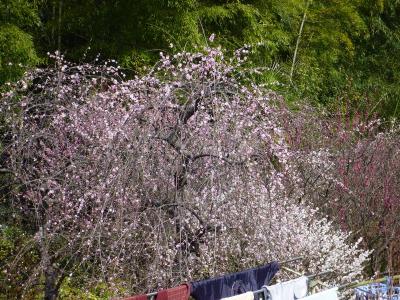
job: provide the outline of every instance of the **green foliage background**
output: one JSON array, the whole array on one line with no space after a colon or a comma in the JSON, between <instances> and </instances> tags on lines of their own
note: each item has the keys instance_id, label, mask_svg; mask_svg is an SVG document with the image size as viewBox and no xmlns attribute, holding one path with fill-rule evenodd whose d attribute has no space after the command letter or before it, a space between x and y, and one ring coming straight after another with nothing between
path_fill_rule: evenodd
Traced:
<instances>
[{"instance_id":1,"label":"green foliage background","mask_svg":"<svg viewBox=\"0 0 400 300\"><path fill-rule=\"evenodd\" d=\"M285 94L287 100L307 99L316 104L339 106L346 102L346 106L353 111L361 110L387 118L397 117L400 113L399 100L400 93L399 82L400 66L397 58L400 47L400 2L396 0L330 0L326 1L314 0L136 0L129 1L109 0L65 1L61 0L3 0L0 5L0 84L17 78L28 68L41 63L46 63L46 53L60 49L71 61L94 60L99 54L101 59L117 59L130 74L141 72L145 66L151 65L157 58L160 51L171 51L192 50L209 44L208 38L213 32L217 36L213 44L229 49L235 49L246 44L252 45L252 63L265 71L258 79ZM299 42L292 77L291 72L297 41ZM305 13L304 26L300 33L300 26Z\"/></svg>"},{"instance_id":2,"label":"green foliage background","mask_svg":"<svg viewBox=\"0 0 400 300\"><path fill-rule=\"evenodd\" d=\"M0 85L7 81L14 80L21 76L26 69L35 65L40 61L37 55L31 31L40 26L40 19L38 15L38 1L23 1L5 0L0 2Z\"/></svg>"}]
</instances>

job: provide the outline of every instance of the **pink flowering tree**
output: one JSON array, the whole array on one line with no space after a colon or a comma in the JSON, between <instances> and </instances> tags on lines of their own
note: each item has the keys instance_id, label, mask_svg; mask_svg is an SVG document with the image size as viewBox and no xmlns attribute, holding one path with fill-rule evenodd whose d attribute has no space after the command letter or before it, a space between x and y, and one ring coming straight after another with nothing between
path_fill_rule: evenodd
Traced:
<instances>
[{"instance_id":1,"label":"pink flowering tree","mask_svg":"<svg viewBox=\"0 0 400 300\"><path fill-rule=\"evenodd\" d=\"M400 248L397 241L400 234L400 168L399 151L400 147L399 128L397 124L384 124L379 120L369 120L357 114L337 117L322 117L311 110L304 111L284 124L285 130L288 134L292 151L298 151L297 170L303 184L302 189L305 196L301 199L318 207L332 219L344 230L353 232L353 239L357 236L364 237L363 243L364 247L375 250L371 256L371 263L368 270L371 274L383 272L397 272L400 267ZM306 136L312 136L312 139L305 139Z\"/></svg>"},{"instance_id":2,"label":"pink flowering tree","mask_svg":"<svg viewBox=\"0 0 400 300\"><path fill-rule=\"evenodd\" d=\"M349 234L340 230L308 205L297 201L302 195L302 179L296 168L297 153L289 147L287 134L282 125L289 112L284 109L279 97L246 79L245 69L240 66L245 59L246 49L239 50L228 60L220 49L207 49L201 53L179 53L171 57L162 55L160 61L147 75L126 80L112 61L102 66L85 65L77 66L69 64L58 56L55 68L35 71L27 75L22 84L2 96L2 110L6 128L5 167L9 169L19 186L13 190L14 206L33 222L34 234L30 245L20 252L36 249L40 254L39 262L25 283L27 288L36 283L44 284L45 299L55 299L65 277L84 273L87 285L103 281L111 287L123 287L129 292L139 292L170 286L186 280L198 279L300 255L309 262L299 271L310 272L330 270L335 274L333 281L344 282L360 276L369 252L361 249L358 241L350 243ZM17 258L8 268L9 273L18 272Z\"/></svg>"}]
</instances>

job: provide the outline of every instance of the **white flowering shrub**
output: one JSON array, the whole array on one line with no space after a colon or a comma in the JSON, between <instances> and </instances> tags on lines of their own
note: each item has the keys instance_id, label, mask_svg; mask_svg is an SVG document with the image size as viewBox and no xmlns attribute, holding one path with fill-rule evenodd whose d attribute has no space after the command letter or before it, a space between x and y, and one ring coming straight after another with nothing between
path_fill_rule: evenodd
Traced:
<instances>
[{"instance_id":1,"label":"white flowering shrub","mask_svg":"<svg viewBox=\"0 0 400 300\"><path fill-rule=\"evenodd\" d=\"M226 59L220 49L208 49L203 53L180 53L170 57L165 55L148 75L126 80L112 61L104 66L85 65L81 66L70 65L58 57L55 69L37 70L24 78L26 88L16 88L2 96L2 111L5 129L5 164L14 175L18 187L13 190L14 204L26 218L32 220L35 235L31 245L40 252L40 262L34 270L21 270L31 275L26 285L39 282L44 274L45 294L55 296L64 277L84 274L88 284L104 281L111 287L125 287L128 292L139 292L173 285L185 280L194 280L301 255L309 262L298 270L308 273L329 270L334 272L333 282L345 282L360 276L369 253L348 240L349 234L339 230L310 207L298 201L303 183L295 166L298 152L290 150L281 118L286 116L277 96L252 83L240 72L246 49L235 52L234 58ZM19 272L16 264L11 272Z\"/></svg>"}]
</instances>

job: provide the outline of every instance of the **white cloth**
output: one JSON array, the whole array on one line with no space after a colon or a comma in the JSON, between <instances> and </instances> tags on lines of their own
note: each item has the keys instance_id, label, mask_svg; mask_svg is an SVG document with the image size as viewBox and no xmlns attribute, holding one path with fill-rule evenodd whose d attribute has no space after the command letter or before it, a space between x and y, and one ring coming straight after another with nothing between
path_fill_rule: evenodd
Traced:
<instances>
[{"instance_id":1,"label":"white cloth","mask_svg":"<svg viewBox=\"0 0 400 300\"><path fill-rule=\"evenodd\" d=\"M303 276L296 279L277 284L270 286L264 286L269 291L271 300L291 300L303 298L307 295L307 277Z\"/></svg>"},{"instance_id":2,"label":"white cloth","mask_svg":"<svg viewBox=\"0 0 400 300\"><path fill-rule=\"evenodd\" d=\"M304 297L307 295L308 291L308 279L305 275L294 280L295 281L293 284L294 288L293 288L295 299L299 299Z\"/></svg>"},{"instance_id":3,"label":"white cloth","mask_svg":"<svg viewBox=\"0 0 400 300\"><path fill-rule=\"evenodd\" d=\"M314 294L304 298L301 299L303 300L338 300L338 297L337 292L338 288L336 287Z\"/></svg>"},{"instance_id":4,"label":"white cloth","mask_svg":"<svg viewBox=\"0 0 400 300\"><path fill-rule=\"evenodd\" d=\"M254 298L254 296L253 292L248 292L238 295L230 297L223 298L220 300L253 300Z\"/></svg>"}]
</instances>

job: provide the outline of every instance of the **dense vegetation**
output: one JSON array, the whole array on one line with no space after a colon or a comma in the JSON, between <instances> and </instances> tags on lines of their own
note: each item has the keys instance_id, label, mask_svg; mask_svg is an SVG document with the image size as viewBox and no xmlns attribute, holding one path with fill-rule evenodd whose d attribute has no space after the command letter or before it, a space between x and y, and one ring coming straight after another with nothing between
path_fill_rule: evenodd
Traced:
<instances>
[{"instance_id":1,"label":"dense vegetation","mask_svg":"<svg viewBox=\"0 0 400 300\"><path fill-rule=\"evenodd\" d=\"M347 1L287 0L144 0L122 1L2 0L0 4L0 121L1 144L0 187L0 297L14 298L25 297L95 298L139 292L255 265L266 261L300 255L308 257L307 265L299 266L299 271L333 270L332 283L346 282L381 272L392 272L400 269L400 248L396 239L400 234L400 144L397 120L400 112L400 2L396 0Z\"/></svg>"},{"instance_id":2,"label":"dense vegetation","mask_svg":"<svg viewBox=\"0 0 400 300\"><path fill-rule=\"evenodd\" d=\"M301 0L292 1L236 0L207 1L203 0L156 0L110 1L92 0L86 1L4 0L0 6L0 42L1 52L0 83L20 75L23 68L19 64L29 67L39 63L46 63L46 53L60 49L71 61L94 60L100 53L100 59L116 59L132 73L140 72L142 67L154 63L160 50L167 51L172 43L174 47L171 51L191 50L208 43L207 39L212 33L216 34L215 44L221 44L226 48L234 49L247 44L253 45L252 62L264 71L259 80L275 86L290 99L306 98L315 102L331 106L342 106L346 102L354 110L363 110L371 114L377 113L387 118L397 117L400 112L398 98L400 94L398 85L400 65L397 58L400 54L400 10L398 0L350 1L345 0L325 1Z\"/></svg>"}]
</instances>

